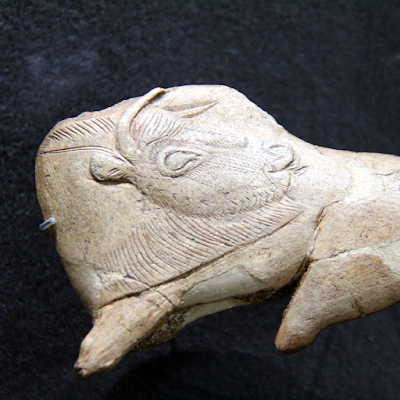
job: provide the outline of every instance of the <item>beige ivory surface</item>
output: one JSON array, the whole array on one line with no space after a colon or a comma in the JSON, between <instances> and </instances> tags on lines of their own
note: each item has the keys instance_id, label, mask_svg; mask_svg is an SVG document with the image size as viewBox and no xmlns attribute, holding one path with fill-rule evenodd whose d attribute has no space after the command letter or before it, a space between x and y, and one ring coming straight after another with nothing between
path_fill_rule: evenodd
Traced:
<instances>
[{"instance_id":1,"label":"beige ivory surface","mask_svg":"<svg viewBox=\"0 0 400 400\"><path fill-rule=\"evenodd\" d=\"M309 144L291 135L270 116L234 89L222 86L185 86L166 89L156 88L143 96L127 100L102 111L82 114L58 123L46 137L39 149L36 166L37 191L45 220L54 219L48 230L71 282L94 322L94 326L82 343L75 371L80 377L111 369L129 352L166 342L188 323L203 316L232 307L265 301L295 291L276 338L277 349L288 353L302 350L327 326L375 312L400 301L400 235L399 190L400 158L391 155L356 153L326 149Z\"/></svg>"}]
</instances>

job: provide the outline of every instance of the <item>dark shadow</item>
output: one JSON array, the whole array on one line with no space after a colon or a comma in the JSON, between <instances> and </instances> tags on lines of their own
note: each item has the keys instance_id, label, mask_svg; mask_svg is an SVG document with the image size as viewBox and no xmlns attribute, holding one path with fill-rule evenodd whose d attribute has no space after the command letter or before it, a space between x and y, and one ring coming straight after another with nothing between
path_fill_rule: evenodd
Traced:
<instances>
[{"instance_id":1,"label":"dark shadow","mask_svg":"<svg viewBox=\"0 0 400 400\"><path fill-rule=\"evenodd\" d=\"M283 400L323 400L304 388L301 382L296 382L296 378L289 373L283 375L281 370L277 373L277 366L265 357L258 357L239 352L221 353L211 350L183 352L172 351L169 356L163 356L143 362L128 373L110 390L105 398L109 400L136 399L134 400L173 399L197 400L201 399L210 400L214 399L223 400L243 399L260 400L276 399Z\"/></svg>"}]
</instances>

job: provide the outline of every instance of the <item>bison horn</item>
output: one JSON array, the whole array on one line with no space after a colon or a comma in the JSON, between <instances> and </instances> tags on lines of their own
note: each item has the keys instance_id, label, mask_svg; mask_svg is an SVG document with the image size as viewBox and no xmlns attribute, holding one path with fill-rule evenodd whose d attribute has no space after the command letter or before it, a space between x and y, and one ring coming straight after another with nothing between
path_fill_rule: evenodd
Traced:
<instances>
[{"instance_id":1,"label":"bison horn","mask_svg":"<svg viewBox=\"0 0 400 400\"><path fill-rule=\"evenodd\" d=\"M166 90L162 88L155 88L140 98L130 107L123 113L119 121L117 128L117 147L121 153L128 159L132 158L132 157L136 150L136 142L130 134L130 129L132 121L142 108L143 108L147 105L153 100L160 95L166 92Z\"/></svg>"}]
</instances>

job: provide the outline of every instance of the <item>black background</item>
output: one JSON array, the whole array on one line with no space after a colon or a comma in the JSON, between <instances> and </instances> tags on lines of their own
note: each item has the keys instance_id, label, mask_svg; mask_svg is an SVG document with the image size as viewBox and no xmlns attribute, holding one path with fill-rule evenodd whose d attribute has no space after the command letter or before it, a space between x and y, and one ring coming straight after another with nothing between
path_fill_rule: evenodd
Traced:
<instances>
[{"instance_id":1,"label":"black background","mask_svg":"<svg viewBox=\"0 0 400 400\"><path fill-rule=\"evenodd\" d=\"M400 1L381 0L377 1L95 1L1 1L0 150L0 230L0 399L11 399L391 399L400 399L400 305L374 315L326 329L306 352L291 356L282 355L275 349L273 341L288 299L224 312L197 321L184 329L173 342L127 356L112 372L80 381L71 373L80 342L91 327L91 321L73 292L47 234L37 231L42 219L35 192L34 165L36 151L45 135L57 121L84 111L102 109L126 98L141 95L156 86L166 87L188 84L223 84L236 88L272 115L290 132L314 144L347 150L390 153L400 155L399 114L400 66Z\"/></svg>"}]
</instances>

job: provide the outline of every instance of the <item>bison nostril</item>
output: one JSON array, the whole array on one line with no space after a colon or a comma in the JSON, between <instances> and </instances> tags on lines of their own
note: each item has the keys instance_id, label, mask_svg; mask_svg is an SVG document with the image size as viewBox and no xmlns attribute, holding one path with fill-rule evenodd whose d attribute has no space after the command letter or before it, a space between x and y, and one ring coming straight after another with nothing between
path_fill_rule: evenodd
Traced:
<instances>
[{"instance_id":1,"label":"bison nostril","mask_svg":"<svg viewBox=\"0 0 400 400\"><path fill-rule=\"evenodd\" d=\"M294 160L294 154L293 150L291 146L287 144L276 144L270 145L264 141L261 147L267 154L267 158L264 162L266 165L266 171L271 172L281 171L289 166Z\"/></svg>"}]
</instances>

